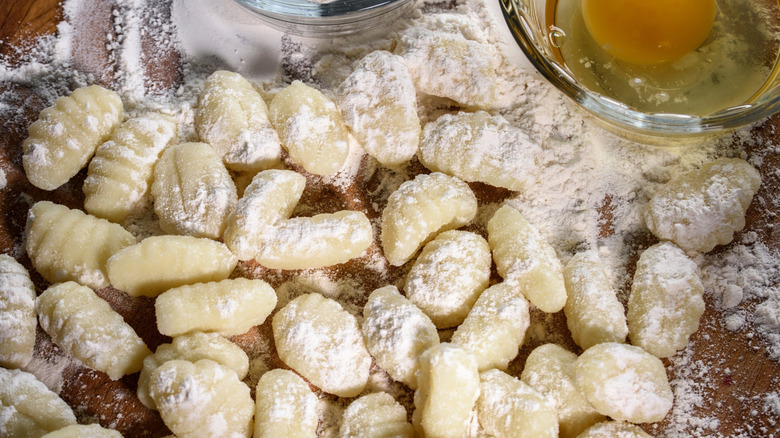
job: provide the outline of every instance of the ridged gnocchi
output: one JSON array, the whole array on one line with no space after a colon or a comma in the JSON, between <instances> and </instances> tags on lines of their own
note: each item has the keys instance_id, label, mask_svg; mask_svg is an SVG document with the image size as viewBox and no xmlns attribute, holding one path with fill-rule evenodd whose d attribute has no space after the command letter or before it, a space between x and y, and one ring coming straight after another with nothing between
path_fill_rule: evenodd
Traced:
<instances>
[{"instance_id":1,"label":"ridged gnocchi","mask_svg":"<svg viewBox=\"0 0 780 438\"><path fill-rule=\"evenodd\" d=\"M104 428L98 424L91 424L87 425L78 424L74 425L71 425L47 434L40 438L122 438L122 434L115 430Z\"/></svg>"},{"instance_id":2,"label":"ridged gnocchi","mask_svg":"<svg viewBox=\"0 0 780 438\"><path fill-rule=\"evenodd\" d=\"M0 366L7 368L21 368L27 365L33 357L37 323L37 317L35 309L36 291L33 283L26 268L9 255L3 253L0 257Z\"/></svg>"},{"instance_id":3,"label":"ridged gnocchi","mask_svg":"<svg viewBox=\"0 0 780 438\"><path fill-rule=\"evenodd\" d=\"M437 328L446 328L455 327L462 323L482 291L488 287L492 260L489 246L486 240L475 233L458 230L451 230L442 233L426 244L414 263L406 278L405 290L407 298L429 316Z\"/></svg>"},{"instance_id":4,"label":"ridged gnocchi","mask_svg":"<svg viewBox=\"0 0 780 438\"><path fill-rule=\"evenodd\" d=\"M89 368L106 373L113 381L125 375L140 371L145 357L151 353L143 341L136 333L110 305L89 288L73 282L66 282L49 287L37 298L36 307L41 327L64 352L78 359Z\"/></svg>"},{"instance_id":5,"label":"ridged gnocchi","mask_svg":"<svg viewBox=\"0 0 780 438\"><path fill-rule=\"evenodd\" d=\"M434 121L425 125L420 143L420 160L426 168L458 177L467 182L477 181L512 190L520 191L532 186L537 180L540 167L538 162L542 147L521 130L513 126L500 115L491 115L484 111L478 111L443 115Z\"/></svg>"},{"instance_id":6,"label":"ridged gnocchi","mask_svg":"<svg viewBox=\"0 0 780 438\"><path fill-rule=\"evenodd\" d=\"M67 281L74 281L98 290L109 285L106 269L107 260L119 250L136 243L135 237L119 225L49 201L38 201L29 211L25 230L26 250L32 262L33 267L49 282L56 283Z\"/></svg>"},{"instance_id":7,"label":"ridged gnocchi","mask_svg":"<svg viewBox=\"0 0 780 438\"><path fill-rule=\"evenodd\" d=\"M43 110L36 121L28 128L28 137L22 144L23 152L22 163L28 179L34 186L46 190L54 190L69 180L85 167L99 145L107 140L114 128L123 120L123 107L121 98L114 92L98 85L93 85L76 89L70 95L57 98L54 105Z\"/></svg>"},{"instance_id":8,"label":"ridged gnocchi","mask_svg":"<svg viewBox=\"0 0 780 438\"><path fill-rule=\"evenodd\" d=\"M381 438L412 438L415 434L412 426L407 420L406 410L390 395L384 392L378 392L365 395L351 402L344 412L338 434L338 438L360 438L364 437Z\"/></svg>"},{"instance_id":9,"label":"ridged gnocchi","mask_svg":"<svg viewBox=\"0 0 780 438\"><path fill-rule=\"evenodd\" d=\"M139 243L122 249L109 258L105 265L111 284L116 288L122 290L133 296L142 296L154 297L169 289L189 284L226 280L237 266L237 259L224 244L210 239L187 236L164 235L148 237Z\"/></svg>"},{"instance_id":10,"label":"ridged gnocchi","mask_svg":"<svg viewBox=\"0 0 780 438\"><path fill-rule=\"evenodd\" d=\"M372 359L367 350L356 318L341 307L338 302L315 293L299 296L277 312L272 321L273 336L278 354L282 361L323 391L342 397L355 397L367 386Z\"/></svg>"},{"instance_id":11,"label":"ridged gnocchi","mask_svg":"<svg viewBox=\"0 0 780 438\"><path fill-rule=\"evenodd\" d=\"M268 117L268 108L262 97L254 88L252 84L238 73L221 70L213 73L208 77L199 98L194 120L196 129L201 141L210 144L223 159L230 170L255 172L275 166L281 161L281 150L279 138Z\"/></svg>"},{"instance_id":12,"label":"ridged gnocchi","mask_svg":"<svg viewBox=\"0 0 780 438\"><path fill-rule=\"evenodd\" d=\"M75 415L69 406L55 393L50 390L32 374L18 369L10 370L0 367L0 431L4 437L38 437L76 423Z\"/></svg>"},{"instance_id":13,"label":"ridged gnocchi","mask_svg":"<svg viewBox=\"0 0 780 438\"><path fill-rule=\"evenodd\" d=\"M506 204L496 211L488 223L488 241L493 252L493 257L499 274L503 277L505 282L516 285L531 303L544 312L551 313L560 311L565 305L567 298L562 265L551 245L543 238L537 229L530 224L518 210Z\"/></svg>"},{"instance_id":14,"label":"ridged gnocchi","mask_svg":"<svg viewBox=\"0 0 780 438\"><path fill-rule=\"evenodd\" d=\"M381 233L381 244L388 262L394 266L400 266L412 258L419 248L439 232L458 228L468 223L477 215L477 199L468 185L459 179L437 172L429 174L420 174L412 180L405 182L390 195L387 205L382 214Z\"/></svg>"},{"instance_id":15,"label":"ridged gnocchi","mask_svg":"<svg viewBox=\"0 0 780 438\"><path fill-rule=\"evenodd\" d=\"M416 373L420 366L419 359L421 354L439 342L439 336L436 327L427 315L400 293L395 286L386 286L372 291L363 310L363 319L362 330L367 348L380 367L386 371L393 379L404 383L412 389L417 389L417 380Z\"/></svg>"},{"instance_id":16,"label":"ridged gnocchi","mask_svg":"<svg viewBox=\"0 0 780 438\"><path fill-rule=\"evenodd\" d=\"M340 170L343 166L349 153L349 142L348 133L335 104L317 89L296 80L276 94L269 105L269 117L280 138L282 145L287 151L292 161L300 165L308 172L318 175L331 175Z\"/></svg>"},{"instance_id":17,"label":"ridged gnocchi","mask_svg":"<svg viewBox=\"0 0 780 438\"><path fill-rule=\"evenodd\" d=\"M364 57L339 87L336 102L345 123L369 155L373 157L381 164L392 167L400 166L410 161L417 151L420 140L421 126L417 111L417 99L413 80L402 58L387 51L377 50Z\"/></svg>"},{"instance_id":18,"label":"ridged gnocchi","mask_svg":"<svg viewBox=\"0 0 780 438\"><path fill-rule=\"evenodd\" d=\"M149 113L141 116L129 119L115 129L109 140L99 146L89 164L87 176L83 185L83 192L85 196L84 207L87 212L95 216L107 219L120 224L133 210L141 199L148 193L152 180L154 166L165 148L176 142L177 136L177 124L173 117L159 113Z\"/></svg>"},{"instance_id":19,"label":"ridged gnocchi","mask_svg":"<svg viewBox=\"0 0 780 438\"><path fill-rule=\"evenodd\" d=\"M621 421L604 421L594 425L582 432L577 438L652 438L652 436L644 431L641 427L633 424Z\"/></svg>"},{"instance_id":20,"label":"ridged gnocchi","mask_svg":"<svg viewBox=\"0 0 780 438\"><path fill-rule=\"evenodd\" d=\"M312 438L316 437L319 418L317 409L318 399L305 380L292 371L284 369L273 369L263 374L256 386L256 404L254 434L253 438Z\"/></svg>"},{"instance_id":21,"label":"ridged gnocchi","mask_svg":"<svg viewBox=\"0 0 780 438\"><path fill-rule=\"evenodd\" d=\"M155 301L155 309L158 330L165 335L175 337L192 331L214 332L227 337L247 332L251 327L262 324L276 305L277 297L273 288L264 281L257 279L236 278L214 282L191 284L170 289L158 296Z\"/></svg>"},{"instance_id":22,"label":"ridged gnocchi","mask_svg":"<svg viewBox=\"0 0 780 438\"><path fill-rule=\"evenodd\" d=\"M228 214L235 208L237 200L236 188L230 175L220 158L211 146L205 143L193 142L179 144L166 148L154 169L154 180L150 190L154 201L154 210L158 217L161 229L168 234L190 235L195 237L220 238L226 227Z\"/></svg>"}]
</instances>

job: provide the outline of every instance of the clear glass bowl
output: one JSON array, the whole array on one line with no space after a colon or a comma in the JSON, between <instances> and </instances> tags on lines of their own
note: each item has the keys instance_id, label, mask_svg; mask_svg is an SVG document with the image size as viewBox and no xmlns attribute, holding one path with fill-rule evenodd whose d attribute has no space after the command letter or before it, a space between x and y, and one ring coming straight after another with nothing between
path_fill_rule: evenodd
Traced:
<instances>
[{"instance_id":1,"label":"clear glass bowl","mask_svg":"<svg viewBox=\"0 0 780 438\"><path fill-rule=\"evenodd\" d=\"M275 29L298 36L323 38L346 36L369 30L374 30L404 15L414 5L414 0L337 0L324 3L304 0L235 0L242 6L258 16L263 21Z\"/></svg>"},{"instance_id":2,"label":"clear glass bowl","mask_svg":"<svg viewBox=\"0 0 780 438\"><path fill-rule=\"evenodd\" d=\"M653 113L638 111L619 101L588 89L579 82L562 62L557 48L565 37L557 28L551 25L552 21L548 15L549 0L499 0L504 17L511 32L521 49L536 69L556 87L609 128L624 136L648 142L672 145L678 141L697 139L705 136L722 134L761 120L780 111L780 79L777 61L764 87L751 99L739 105L728 107L706 115L699 115L664 113Z\"/></svg>"}]
</instances>

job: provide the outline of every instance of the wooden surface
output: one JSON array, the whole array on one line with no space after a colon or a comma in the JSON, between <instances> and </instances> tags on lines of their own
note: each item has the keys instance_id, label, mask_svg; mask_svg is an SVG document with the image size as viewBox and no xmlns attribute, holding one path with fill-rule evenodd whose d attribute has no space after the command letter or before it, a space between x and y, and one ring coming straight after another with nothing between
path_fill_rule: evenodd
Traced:
<instances>
[{"instance_id":1,"label":"wooden surface","mask_svg":"<svg viewBox=\"0 0 780 438\"><path fill-rule=\"evenodd\" d=\"M700 379L709 383L696 390L701 397L700 405L693 413L693 418L717 418L717 427L700 429L711 437L714 430L722 436L734 436L746 431L745 436L767 436L780 433L780 417L766 411L762 395L780 391L780 364L767 356L764 341L745 332L731 333L723 325L719 314L710 304L699 331L692 337L693 349L692 362L701 361L703 374ZM83 172L72 182L53 192L42 192L28 183L21 168L21 142L26 135L26 128L44 106L41 98L23 84L1 83L0 91L11 91L15 97L10 101L18 106L23 116L0 124L0 161L8 181L7 187L1 191L0 251L9 252L20 248L26 212L32 200L49 199L77 208L81 207L83 200L80 190ZM88 370L78 365L69 365L63 372L64 382L61 395L74 409L79 417L115 428L127 436L162 436L168 433L158 414L143 407L135 396L137 374L113 382L101 373ZM0 1L0 55L12 63L24 58L22 47L28 47L32 38L56 32L56 23L64 16L57 0ZM95 6L85 28L75 28L74 61L106 85L111 85L116 68L105 50L106 37L112 32L111 19L112 2L93 2ZM745 231L752 231L773 250L780 250L780 233L777 229L777 209L780 204L780 155L761 153L765 158L760 168L764 183L758 196L766 201L761 205L754 202L748 214L748 224ZM131 298L122 292L108 288L98 292L111 303L140 334L152 350L167 339L156 332L152 299ZM147 40L143 50L151 61L146 71L148 87L160 89L173 86L179 81L178 55L167 47L156 46L154 41ZM341 208L361 209L374 217L378 214L370 199L359 193L344 197L333 193L326 187L305 193L310 200L332 199L332 209ZM780 143L780 117L773 117L753 132L758 139ZM250 349L253 337L268 336L268 323L232 340ZM39 329L36 356L53 357L56 349ZM533 345L526 345L509 369L518 372ZM247 264L240 268L246 275L263 276L262 268ZM481 198L507 196L487 189L481 190L477 184L476 191ZM371 271L358 273L367 286L372 286ZM37 274L33 276L40 293L47 285ZM164 1L152 1L164 16L167 11ZM696 436L697 424L687 428L690 436ZM561 315L553 315L554 324L563 325ZM746 302L740 305L749 311L755 303ZM670 378L675 379L675 367L669 366ZM31 268L25 255L19 261ZM773 293L780 293L775 283Z\"/></svg>"}]
</instances>

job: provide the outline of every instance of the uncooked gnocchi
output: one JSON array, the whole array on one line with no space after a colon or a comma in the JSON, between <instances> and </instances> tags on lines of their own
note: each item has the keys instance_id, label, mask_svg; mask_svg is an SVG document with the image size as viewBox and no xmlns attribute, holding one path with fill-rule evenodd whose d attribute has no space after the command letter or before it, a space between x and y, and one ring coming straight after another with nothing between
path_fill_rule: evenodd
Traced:
<instances>
[{"instance_id":1,"label":"uncooked gnocchi","mask_svg":"<svg viewBox=\"0 0 780 438\"><path fill-rule=\"evenodd\" d=\"M226 280L237 265L237 259L224 244L210 239L187 236L166 235L148 237L137 244L122 249L109 258L105 265L111 284L116 288L122 290L133 296L145 296L154 297L169 289L189 284Z\"/></svg>"},{"instance_id":2,"label":"uncooked gnocchi","mask_svg":"<svg viewBox=\"0 0 780 438\"><path fill-rule=\"evenodd\" d=\"M576 438L652 438L652 436L647 433L639 426L629 423L621 421L604 421L590 427Z\"/></svg>"},{"instance_id":3,"label":"uncooked gnocchi","mask_svg":"<svg viewBox=\"0 0 780 438\"><path fill-rule=\"evenodd\" d=\"M522 381L496 369L491 369L480 374L480 395L476 405L480 424L485 432L496 438L557 438L559 429L556 408L544 396Z\"/></svg>"},{"instance_id":4,"label":"uncooked gnocchi","mask_svg":"<svg viewBox=\"0 0 780 438\"><path fill-rule=\"evenodd\" d=\"M462 346L474 355L480 372L493 368L506 370L509 362L516 357L520 347L523 343L526 331L530 324L530 315L528 301L512 286L504 283L500 283L490 287L482 292L465 319L457 328L452 337L451 342Z\"/></svg>"},{"instance_id":5,"label":"uncooked gnocchi","mask_svg":"<svg viewBox=\"0 0 780 438\"><path fill-rule=\"evenodd\" d=\"M74 281L98 290L109 285L106 269L107 260L115 253L121 249L136 243L134 236L119 225L49 201L38 201L28 212L25 236L26 240L26 249L34 268L48 281L52 283Z\"/></svg>"},{"instance_id":6,"label":"uncooked gnocchi","mask_svg":"<svg viewBox=\"0 0 780 438\"><path fill-rule=\"evenodd\" d=\"M84 207L87 212L98 217L104 218L116 223L121 223L134 209L140 200L147 194L152 181L154 166L164 149L175 142L177 137L177 124L173 117L157 113L150 113L128 120L115 129L110 140L100 145L97 149L94 157L89 164L87 176L83 185L83 191L85 196Z\"/></svg>"},{"instance_id":7,"label":"uncooked gnocchi","mask_svg":"<svg viewBox=\"0 0 780 438\"><path fill-rule=\"evenodd\" d=\"M28 128L28 137L22 144L23 152L22 163L28 179L34 186L46 190L54 190L69 180L85 167L99 145L108 139L113 129L123 120L123 108L121 98L114 92L97 85L75 89L70 95L57 98L54 105L43 110L36 121Z\"/></svg>"},{"instance_id":8,"label":"uncooked gnocchi","mask_svg":"<svg viewBox=\"0 0 780 438\"><path fill-rule=\"evenodd\" d=\"M439 343L439 337L436 327L428 316L401 294L395 286L385 286L372 292L363 310L364 319L362 329L367 348L380 367L386 371L393 379L404 383L412 389L417 389L417 380L416 373L419 368L419 356L431 347Z\"/></svg>"},{"instance_id":9,"label":"uncooked gnocchi","mask_svg":"<svg viewBox=\"0 0 780 438\"><path fill-rule=\"evenodd\" d=\"M33 283L26 269L12 257L3 253L0 257L0 366L7 368L21 368L27 365L33 357L36 333L37 319L35 308L36 291Z\"/></svg>"},{"instance_id":10,"label":"uncooked gnocchi","mask_svg":"<svg viewBox=\"0 0 780 438\"><path fill-rule=\"evenodd\" d=\"M455 327L461 324L479 296L488 287L492 260L489 246L486 240L475 233L457 230L450 230L437 235L435 239L426 244L414 263L406 278L405 290L407 298L429 316L437 328L446 328Z\"/></svg>"},{"instance_id":11,"label":"uncooked gnocchi","mask_svg":"<svg viewBox=\"0 0 780 438\"><path fill-rule=\"evenodd\" d=\"M122 434L115 430L103 428L98 424L91 424L87 425L77 424L75 425L71 425L45 435L40 438L122 438Z\"/></svg>"},{"instance_id":12,"label":"uncooked gnocchi","mask_svg":"<svg viewBox=\"0 0 780 438\"><path fill-rule=\"evenodd\" d=\"M378 392L365 395L351 402L343 414L338 436L340 438L361 438L365 437L380 438L412 438L415 434L412 426L407 420L406 410L390 395L384 392Z\"/></svg>"},{"instance_id":13,"label":"uncooked gnocchi","mask_svg":"<svg viewBox=\"0 0 780 438\"><path fill-rule=\"evenodd\" d=\"M508 205L502 205L488 222L488 239L498 272L506 282L517 286L531 303L544 312L551 313L560 311L565 305L567 298L562 265L551 245L542 237L538 230L529 223L519 211Z\"/></svg>"},{"instance_id":14,"label":"uncooked gnocchi","mask_svg":"<svg viewBox=\"0 0 780 438\"><path fill-rule=\"evenodd\" d=\"M208 77L198 101L198 107L195 113L195 127L201 140L211 145L223 159L227 167L232 170L256 172L277 165L281 158L281 147L279 138L268 117L268 109L262 97L254 88L251 83L238 73L221 70L213 73Z\"/></svg>"},{"instance_id":15,"label":"uncooked gnocchi","mask_svg":"<svg viewBox=\"0 0 780 438\"><path fill-rule=\"evenodd\" d=\"M624 309L611 285L597 253L591 250L582 252L573 256L564 268L563 273L568 296L564 309L568 328L576 344L585 349L602 342L625 342L628 331Z\"/></svg>"},{"instance_id":16,"label":"uncooked gnocchi","mask_svg":"<svg viewBox=\"0 0 780 438\"><path fill-rule=\"evenodd\" d=\"M180 286L166 291L158 296L155 301L155 309L158 330L165 335L175 337L192 331L214 332L227 337L247 332L251 327L262 324L276 306L277 298L274 289L264 281L257 279L236 278L219 281Z\"/></svg>"},{"instance_id":17,"label":"uncooked gnocchi","mask_svg":"<svg viewBox=\"0 0 780 438\"><path fill-rule=\"evenodd\" d=\"M521 376L521 380L552 401L558 416L560 438L576 438L584 430L596 423L605 420L604 416L597 412L579 389L576 382L574 368L577 359L576 355L555 344L544 344L534 349L527 358Z\"/></svg>"},{"instance_id":18,"label":"uncooked gnocchi","mask_svg":"<svg viewBox=\"0 0 780 438\"><path fill-rule=\"evenodd\" d=\"M647 249L640 255L634 276L628 303L627 318L631 343L654 355L662 358L671 356L688 345L689 336L697 330L700 319L705 309L703 297L703 286L699 277L697 264L678 247L670 242L662 242Z\"/></svg>"},{"instance_id":19,"label":"uncooked gnocchi","mask_svg":"<svg viewBox=\"0 0 780 438\"><path fill-rule=\"evenodd\" d=\"M150 376L150 394L155 403L166 426L179 438L249 438L252 434L255 405L250 395L249 387L240 380L234 371L208 359L203 359L193 363L183 360L170 360L158 367Z\"/></svg>"},{"instance_id":20,"label":"uncooked gnocchi","mask_svg":"<svg viewBox=\"0 0 780 438\"><path fill-rule=\"evenodd\" d=\"M300 165L308 172L318 175L331 175L340 170L343 166L349 153L349 142L348 133L336 105L321 92L314 88L296 80L275 95L269 105L269 117L279 136L283 147L287 150L292 161Z\"/></svg>"},{"instance_id":21,"label":"uncooked gnocchi","mask_svg":"<svg viewBox=\"0 0 780 438\"><path fill-rule=\"evenodd\" d=\"M391 265L399 266L411 259L418 249L439 232L458 228L468 223L475 217L477 210L477 199L468 185L459 179L437 172L429 174L420 174L413 180L405 182L389 196L387 205L382 214L381 233L381 241L385 256Z\"/></svg>"},{"instance_id":22,"label":"uncooked gnocchi","mask_svg":"<svg viewBox=\"0 0 780 438\"><path fill-rule=\"evenodd\" d=\"M483 110L474 113L464 112L443 115L436 120L425 125L420 144L420 159L424 166L431 170L445 173L469 182L477 181L512 190L520 191L532 186L537 180L540 166L538 162L541 151L540 145L532 140L521 130L513 126L500 115L493 116Z\"/></svg>"},{"instance_id":23,"label":"uncooked gnocchi","mask_svg":"<svg viewBox=\"0 0 780 438\"><path fill-rule=\"evenodd\" d=\"M151 193L154 200L154 210L158 217L162 230L169 234L190 235L196 237L220 238L226 227L228 214L234 209L237 201L236 188L230 175L220 158L211 146L205 143L182 143L166 148L154 169L154 179L151 189Z\"/></svg>"},{"instance_id":24,"label":"uncooked gnocchi","mask_svg":"<svg viewBox=\"0 0 780 438\"><path fill-rule=\"evenodd\" d=\"M278 354L282 361L323 391L342 397L354 397L364 389L368 381L371 358L367 350L356 318L341 307L337 301L324 297L316 292L297 297L276 313L272 321L273 336Z\"/></svg>"},{"instance_id":25,"label":"uncooked gnocchi","mask_svg":"<svg viewBox=\"0 0 780 438\"><path fill-rule=\"evenodd\" d=\"M292 371L284 369L273 369L263 374L256 387L256 404L254 434L254 438L312 438L316 436L319 419L317 408L318 399L305 380Z\"/></svg>"},{"instance_id":26,"label":"uncooked gnocchi","mask_svg":"<svg viewBox=\"0 0 780 438\"><path fill-rule=\"evenodd\" d=\"M393 167L402 165L410 161L417 151L420 140L421 127L417 112L416 92L412 78L401 57L382 50L377 50L364 57L339 87L338 92L337 103L346 125L368 153L383 165Z\"/></svg>"},{"instance_id":27,"label":"uncooked gnocchi","mask_svg":"<svg viewBox=\"0 0 780 438\"><path fill-rule=\"evenodd\" d=\"M741 230L745 224L745 214L761 183L760 173L743 159L720 158L697 169L678 175L657 191L649 202L644 213L644 219L649 229L662 240L670 240L686 251L708 252L718 245L723 245L732 241L734 232Z\"/></svg>"},{"instance_id":28,"label":"uncooked gnocchi","mask_svg":"<svg viewBox=\"0 0 780 438\"><path fill-rule=\"evenodd\" d=\"M32 374L21 370L10 370L0 367L0 434L4 437L39 437L49 432L55 431L70 425L76 424L76 418L70 407L55 393L50 390Z\"/></svg>"},{"instance_id":29,"label":"uncooked gnocchi","mask_svg":"<svg viewBox=\"0 0 780 438\"><path fill-rule=\"evenodd\" d=\"M656 422L662 420L671 409L673 402L673 396L663 364L660 359L636 346L617 343L603 343L591 347L579 356L575 362L574 371L576 384L594 408L600 413L613 419L637 423Z\"/></svg>"}]
</instances>

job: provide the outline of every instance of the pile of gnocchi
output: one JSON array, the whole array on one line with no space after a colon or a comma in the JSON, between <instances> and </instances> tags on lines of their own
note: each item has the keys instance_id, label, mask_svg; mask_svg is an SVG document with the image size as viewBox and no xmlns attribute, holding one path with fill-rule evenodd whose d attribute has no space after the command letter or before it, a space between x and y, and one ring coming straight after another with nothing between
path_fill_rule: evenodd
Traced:
<instances>
[{"instance_id":1,"label":"pile of gnocchi","mask_svg":"<svg viewBox=\"0 0 780 438\"><path fill-rule=\"evenodd\" d=\"M479 203L469 183L477 182L514 191L533 191L541 146L489 108L495 96L495 73L487 46L459 35L412 28L402 33L393 52L377 50L364 57L330 98L314 86L295 80L267 102L252 84L236 72L216 71L204 84L194 119L199 142L179 142L176 120L159 112L126 117L120 95L96 85L78 89L41 112L23 144L23 166L31 184L46 191L58 188L86 167L83 211L41 200L29 208L24 245L34 269L51 285L39 294L24 267L9 255L0 256L0 433L11 436L121 436L97 425L79 425L70 407L29 373L21 370L32 358L38 324L62 351L113 380L138 373L138 399L157 412L177 437L313 437L318 434L318 393L349 399L337 432L343 437L464 437L476 418L483 434L499 437L648 437L639 424L661 421L673 406L673 395L662 361L685 347L704 310L703 287L691 255L731 242L760 183L759 173L744 160L722 158L671 180L646 206L646 225L661 241L641 253L626 308L619 302L595 250L578 253L564 266L553 248L517 208L505 203L488 219L486 236L463 229L476 217ZM337 301L317 293L303 294L280 307L276 290L264 280L234 276L238 264L251 261L272 270L314 269L345 263L363 254L377 244L389 265L409 267L402 287L390 284L370 291L361 315L353 315ZM334 175L345 165L353 137L379 165L394 169L416 159L429 171L402 183L389 197L379 220L353 209L293 217L307 183L306 175ZM532 351L519 377L506 372L524 342L532 308L549 313L563 312L579 355L553 343ZM129 324L94 291L110 286L131 295L153 298L158 332L172 339L152 352ZM250 357L230 339L270 319L276 352L285 366L265 372L252 390L245 383ZM149 195L163 234L138 240L121 223ZM367 390L372 365L414 391L412 413L388 393ZM418 93L450 99L461 108L422 125L416 113ZM420 70L462 71L451 83ZM447 342L440 341L441 330L455 330ZM252 176L243 187L236 175ZM490 281L494 267L502 281Z\"/></svg>"}]
</instances>

